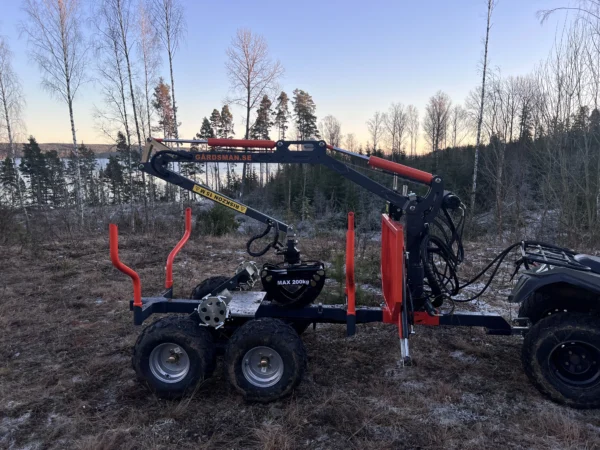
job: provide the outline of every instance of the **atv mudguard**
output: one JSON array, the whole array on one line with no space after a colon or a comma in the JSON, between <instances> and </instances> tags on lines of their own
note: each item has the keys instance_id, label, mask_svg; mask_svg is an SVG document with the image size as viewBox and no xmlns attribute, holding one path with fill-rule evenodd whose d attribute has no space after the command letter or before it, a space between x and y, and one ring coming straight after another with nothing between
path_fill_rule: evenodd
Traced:
<instances>
[{"instance_id":1,"label":"atv mudguard","mask_svg":"<svg viewBox=\"0 0 600 450\"><path fill-rule=\"evenodd\" d=\"M585 290L593 294L600 295L600 275L592 272L576 270L563 267L558 267L539 272L527 271L522 273L517 283L508 297L508 301L514 303L521 303L533 293L544 287L547 289L551 285L569 285L579 289Z\"/></svg>"}]
</instances>

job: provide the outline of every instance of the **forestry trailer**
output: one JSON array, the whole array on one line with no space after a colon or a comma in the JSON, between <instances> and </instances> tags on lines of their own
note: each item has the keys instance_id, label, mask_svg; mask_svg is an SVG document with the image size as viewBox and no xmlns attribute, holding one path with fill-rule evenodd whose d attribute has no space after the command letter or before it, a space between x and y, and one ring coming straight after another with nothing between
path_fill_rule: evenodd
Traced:
<instances>
[{"instance_id":1,"label":"forestry trailer","mask_svg":"<svg viewBox=\"0 0 600 450\"><path fill-rule=\"evenodd\" d=\"M156 297L142 297L139 275L119 260L117 226L110 224L110 253L113 264L133 280L134 295L131 303L134 325L140 325L154 313L176 313L152 322L141 332L133 351L133 365L137 375L154 393L167 398L178 398L191 391L213 372L217 355L223 354L226 375L235 390L251 401L269 402L290 394L300 382L308 360L300 336L310 324L327 323L346 324L348 336L355 334L356 324L375 322L394 324L398 330L402 364L410 365L409 339L416 325L484 327L490 335L524 334L522 357L525 372L533 384L551 400L577 408L600 408L600 259L543 243L526 241L509 246L472 280L460 285L456 271L463 258L462 234L466 211L459 197L445 190L442 177L374 156L359 155L318 141L283 141L216 139L198 140L148 139L139 168L143 172L192 192L266 224L264 232L248 240L247 251L254 258L273 250L283 258L279 264L240 263L232 276L211 277L198 284L188 299L173 297L173 260L191 235L191 209L186 209L185 234L167 258L165 292ZM217 163L221 162L280 164L319 164L384 199L388 207L381 218L381 272L383 299L381 307L356 307L354 273L354 214L349 212L346 251L346 302L342 305L325 305L317 301L327 277L324 262L303 260L292 227L175 172L173 163ZM473 300L486 290L505 257L513 250L522 252L514 273L521 273L508 301L520 303L519 317L510 323L499 314L448 311L442 313L441 304ZM365 168L386 173L427 187L423 196L388 188L353 168L355 160L362 160ZM459 291L492 270L483 289L470 299L456 298ZM252 250L256 240L271 234L270 243L260 251ZM164 144L192 144L191 148L170 147Z\"/></svg>"}]
</instances>

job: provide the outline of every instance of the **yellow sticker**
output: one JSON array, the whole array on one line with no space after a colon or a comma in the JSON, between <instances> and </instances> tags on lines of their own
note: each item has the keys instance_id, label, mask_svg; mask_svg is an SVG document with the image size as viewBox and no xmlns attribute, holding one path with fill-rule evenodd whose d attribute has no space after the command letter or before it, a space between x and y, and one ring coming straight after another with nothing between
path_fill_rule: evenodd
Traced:
<instances>
[{"instance_id":1,"label":"yellow sticker","mask_svg":"<svg viewBox=\"0 0 600 450\"><path fill-rule=\"evenodd\" d=\"M193 191L198 194L224 205L241 213L245 213L247 211L247 207L241 204L235 202L231 200L226 197L220 195L198 185L193 185Z\"/></svg>"}]
</instances>

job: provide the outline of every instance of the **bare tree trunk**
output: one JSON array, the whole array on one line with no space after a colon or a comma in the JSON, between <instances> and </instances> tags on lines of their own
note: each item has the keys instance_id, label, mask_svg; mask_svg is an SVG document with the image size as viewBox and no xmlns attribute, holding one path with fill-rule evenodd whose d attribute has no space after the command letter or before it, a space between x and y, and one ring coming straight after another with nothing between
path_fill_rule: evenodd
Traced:
<instances>
[{"instance_id":1,"label":"bare tree trunk","mask_svg":"<svg viewBox=\"0 0 600 450\"><path fill-rule=\"evenodd\" d=\"M479 113L477 127L473 177L470 206L472 215L474 213L475 207L477 184L477 179L479 159L479 153L481 142L481 131L483 120L483 114L485 98L485 90L487 66L488 45L489 39L489 34L491 26L491 18L494 5L494 0L488 0L487 24L486 29L486 35L484 49L484 51L481 94Z\"/></svg>"},{"instance_id":2,"label":"bare tree trunk","mask_svg":"<svg viewBox=\"0 0 600 450\"><path fill-rule=\"evenodd\" d=\"M12 132L11 119L9 112L7 100L7 93L2 75L0 72L0 93L2 100L6 121L7 131L13 164L13 169L17 178L16 182L17 184L17 194L19 205L24 214L27 234L32 237L30 227L29 216L23 200L23 194L21 188L20 177L16 163L16 150Z\"/></svg>"},{"instance_id":3,"label":"bare tree trunk","mask_svg":"<svg viewBox=\"0 0 600 450\"><path fill-rule=\"evenodd\" d=\"M130 96L133 112L137 138L139 155L142 156L142 142L137 112L136 101L134 93L131 66L129 54L129 49L127 39L127 32L125 28L123 13L123 7L121 0L117 0L118 4L119 23L124 55L127 68ZM145 173L142 171L142 197L144 206L146 226L148 223L148 213L146 193ZM132 202L131 200L132 209L131 213L132 215L131 222L133 231L135 228L135 221L133 205L133 188L132 190ZM131 157L130 159L130 168L131 166ZM126 14L130 14L128 10Z\"/></svg>"}]
</instances>

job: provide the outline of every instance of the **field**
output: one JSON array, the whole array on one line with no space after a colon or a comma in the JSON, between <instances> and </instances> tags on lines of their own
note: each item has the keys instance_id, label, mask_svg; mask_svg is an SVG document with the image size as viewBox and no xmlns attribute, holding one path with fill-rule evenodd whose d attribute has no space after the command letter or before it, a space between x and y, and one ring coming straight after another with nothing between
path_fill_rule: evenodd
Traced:
<instances>
[{"instance_id":1,"label":"field","mask_svg":"<svg viewBox=\"0 0 600 450\"><path fill-rule=\"evenodd\" d=\"M174 403L157 399L136 381L130 362L131 348L140 330L132 325L127 303L131 294L130 281L110 265L105 235L61 243L47 243L36 248L2 247L5 259L0 280L0 449L97 449L188 448L341 449L510 448L573 449L600 448L600 412L572 410L555 405L540 396L523 374L519 357L522 337L487 337L482 330L452 328L430 329L420 327L410 343L416 367L398 367L399 353L395 327L382 325L359 326L357 336L346 339L344 326L320 326L304 334L310 364L303 382L292 397L269 405L248 404L228 389L220 369L189 398ZM230 236L222 238L194 238L175 261L175 293L185 297L196 283L209 276L230 273L245 256L243 238ZM145 296L161 292L165 257L179 235L179 229L171 237L129 236L121 238L121 258L141 274ZM362 285L362 302L378 302L377 241L359 241L357 281ZM331 262L330 271L338 276L343 239L327 237L302 241L308 256ZM465 272L473 273L494 250L471 243L466 252L473 257ZM501 295L508 286L496 285L497 297L489 296L478 307L510 312ZM332 280L326 298L331 299L340 293L339 285Z\"/></svg>"}]
</instances>

